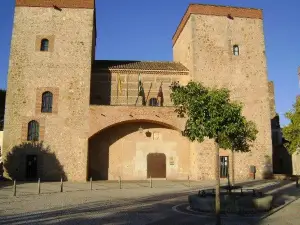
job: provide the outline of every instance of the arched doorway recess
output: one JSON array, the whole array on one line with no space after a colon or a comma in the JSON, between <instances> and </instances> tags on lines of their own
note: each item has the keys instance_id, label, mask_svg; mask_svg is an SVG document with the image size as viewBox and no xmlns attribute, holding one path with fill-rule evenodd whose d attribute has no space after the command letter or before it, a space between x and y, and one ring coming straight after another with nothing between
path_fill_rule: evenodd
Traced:
<instances>
[{"instance_id":1,"label":"arched doorway recess","mask_svg":"<svg viewBox=\"0 0 300 225\"><path fill-rule=\"evenodd\" d=\"M185 178L189 168L189 141L182 136L180 132L164 125L146 121L132 121L109 127L92 136L89 141L88 176L93 178L93 180L116 180L121 176L123 180L143 180L149 177L148 170L153 178Z\"/></svg>"}]
</instances>

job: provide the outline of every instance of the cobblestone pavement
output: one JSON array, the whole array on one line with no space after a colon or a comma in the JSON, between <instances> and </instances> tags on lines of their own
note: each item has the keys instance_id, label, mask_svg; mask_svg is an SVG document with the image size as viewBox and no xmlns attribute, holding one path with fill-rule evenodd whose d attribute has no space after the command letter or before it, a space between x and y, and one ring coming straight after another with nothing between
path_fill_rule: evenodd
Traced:
<instances>
[{"instance_id":1,"label":"cobblestone pavement","mask_svg":"<svg viewBox=\"0 0 300 225\"><path fill-rule=\"evenodd\" d=\"M97 224L132 224L136 225L151 224L213 224L213 218L203 216L180 213L174 210L174 206L186 204L188 194L202 188L212 187L213 182L192 182L189 188L187 183L177 182L161 182L155 181L151 189L148 183L123 183L123 189L119 189L116 183L96 183L93 185L94 191L87 190L88 184L76 184L66 183L64 189L64 193L56 192L59 183L43 184L42 193L45 188L49 191L40 195L36 195L36 189L35 184L23 184L18 187L17 198L11 195L11 186L0 188L0 224ZM223 217L223 224L235 224L239 225L248 224L257 224L268 225L257 220L250 219ZM254 182L252 185L267 189L279 184L273 181ZM278 221L271 217L285 211L280 211L264 220L267 221ZM282 224L296 224L294 223L279 223ZM97 189L97 185L102 188Z\"/></svg>"}]
</instances>

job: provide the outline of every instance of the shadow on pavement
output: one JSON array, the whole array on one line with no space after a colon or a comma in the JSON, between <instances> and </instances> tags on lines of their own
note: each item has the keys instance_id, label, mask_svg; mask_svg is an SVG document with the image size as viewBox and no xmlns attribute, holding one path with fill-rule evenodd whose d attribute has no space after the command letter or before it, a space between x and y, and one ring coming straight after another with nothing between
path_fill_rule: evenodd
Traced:
<instances>
[{"instance_id":1,"label":"shadow on pavement","mask_svg":"<svg viewBox=\"0 0 300 225\"><path fill-rule=\"evenodd\" d=\"M213 224L214 219L210 217L204 217L200 215L192 215L179 213L172 210L172 207L178 204L187 203L187 193L178 193L176 194L166 194L147 197L134 200L122 200L117 203L114 203L110 201L88 203L79 205L75 207L59 208L46 211L39 211L31 213L5 216L0 217L0 224L54 224L122 224L185 224ZM233 217L229 216L223 219L224 221L239 222L237 223L229 223L239 225L248 224L263 225L264 223L258 219L239 217ZM280 190L279 194L284 194L289 196L298 197L300 196L300 189L296 189L295 186Z\"/></svg>"}]
</instances>

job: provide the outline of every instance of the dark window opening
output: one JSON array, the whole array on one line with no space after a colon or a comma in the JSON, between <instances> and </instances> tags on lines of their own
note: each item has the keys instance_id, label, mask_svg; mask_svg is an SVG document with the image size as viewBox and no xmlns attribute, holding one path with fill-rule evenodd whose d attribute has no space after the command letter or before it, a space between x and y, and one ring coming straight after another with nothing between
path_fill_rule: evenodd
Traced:
<instances>
[{"instance_id":1,"label":"dark window opening","mask_svg":"<svg viewBox=\"0 0 300 225\"><path fill-rule=\"evenodd\" d=\"M226 178L228 177L229 167L229 157L227 156L220 156L220 178Z\"/></svg>"},{"instance_id":2,"label":"dark window opening","mask_svg":"<svg viewBox=\"0 0 300 225\"><path fill-rule=\"evenodd\" d=\"M50 92L44 92L42 96L42 107L41 112L45 112L50 113L52 112L53 96L54 95Z\"/></svg>"},{"instance_id":3,"label":"dark window opening","mask_svg":"<svg viewBox=\"0 0 300 225\"><path fill-rule=\"evenodd\" d=\"M26 178L29 180L38 178L37 177L37 155L27 155L26 158Z\"/></svg>"},{"instance_id":4,"label":"dark window opening","mask_svg":"<svg viewBox=\"0 0 300 225\"><path fill-rule=\"evenodd\" d=\"M49 45L49 40L47 39L42 39L41 44L40 50L43 51L48 51Z\"/></svg>"},{"instance_id":5,"label":"dark window opening","mask_svg":"<svg viewBox=\"0 0 300 225\"><path fill-rule=\"evenodd\" d=\"M27 140L30 141L39 141L39 123L37 121L33 120L28 123L28 133Z\"/></svg>"},{"instance_id":6,"label":"dark window opening","mask_svg":"<svg viewBox=\"0 0 300 225\"><path fill-rule=\"evenodd\" d=\"M158 102L156 98L151 98L149 102L149 106L158 106Z\"/></svg>"},{"instance_id":7,"label":"dark window opening","mask_svg":"<svg viewBox=\"0 0 300 225\"><path fill-rule=\"evenodd\" d=\"M233 48L233 54L236 56L240 55L239 54L239 46L238 45L234 45Z\"/></svg>"}]
</instances>

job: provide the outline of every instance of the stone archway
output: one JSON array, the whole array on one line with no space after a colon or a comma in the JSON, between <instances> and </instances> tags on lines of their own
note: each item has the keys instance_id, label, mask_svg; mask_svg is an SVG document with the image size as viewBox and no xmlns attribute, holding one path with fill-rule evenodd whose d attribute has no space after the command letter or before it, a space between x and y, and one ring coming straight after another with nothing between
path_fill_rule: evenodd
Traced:
<instances>
[{"instance_id":1,"label":"stone archway","mask_svg":"<svg viewBox=\"0 0 300 225\"><path fill-rule=\"evenodd\" d=\"M166 155L163 153L149 153L147 156L147 178L166 178Z\"/></svg>"},{"instance_id":2,"label":"stone archway","mask_svg":"<svg viewBox=\"0 0 300 225\"><path fill-rule=\"evenodd\" d=\"M150 155L150 162L158 162L161 167L161 172L151 170L153 174L152 177L178 179L186 178L189 168L189 141L178 131L154 122L147 122L142 120L117 124L104 129L92 136L89 140L88 167L88 177L92 177L95 180L118 180L120 175L123 180L144 180L148 178L147 171L147 156ZM153 153L158 153L157 158L151 158ZM168 158L172 158L172 164L168 163Z\"/></svg>"}]
</instances>

